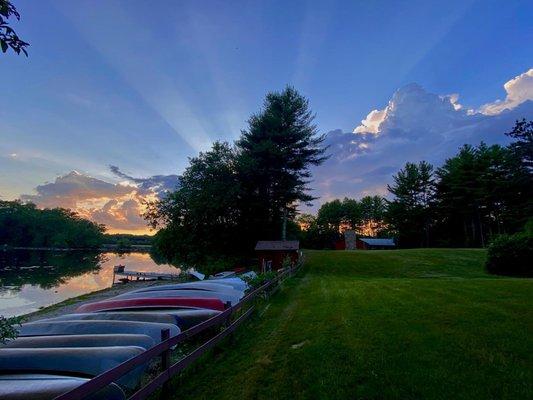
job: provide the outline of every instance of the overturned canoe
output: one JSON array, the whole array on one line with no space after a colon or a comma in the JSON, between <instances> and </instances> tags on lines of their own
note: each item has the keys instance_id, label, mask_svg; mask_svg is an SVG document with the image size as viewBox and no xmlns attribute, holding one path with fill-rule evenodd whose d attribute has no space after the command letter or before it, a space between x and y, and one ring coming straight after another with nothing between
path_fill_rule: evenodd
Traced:
<instances>
[{"instance_id":1,"label":"overturned canoe","mask_svg":"<svg viewBox=\"0 0 533 400\"><path fill-rule=\"evenodd\" d=\"M122 294L113 298L118 300L127 299L167 298L191 298L214 299L218 299L225 303L229 302L232 306L239 302L241 296L235 296L224 293L195 290L162 290L160 291L130 292Z\"/></svg>"},{"instance_id":2,"label":"overturned canoe","mask_svg":"<svg viewBox=\"0 0 533 400\"><path fill-rule=\"evenodd\" d=\"M142 334L147 335L153 339L158 344L161 339L161 331L169 328L171 337L180 333L180 329L176 325L145 322L121 321L95 321L87 320L85 321L65 321L35 322L23 324L19 329L19 336L39 336L62 335L79 335L102 334Z\"/></svg>"},{"instance_id":3,"label":"overturned canoe","mask_svg":"<svg viewBox=\"0 0 533 400\"><path fill-rule=\"evenodd\" d=\"M220 279L214 278L210 278L206 281L204 282L209 282L221 284L228 285L232 287L236 290L244 291L248 289L248 285L243 279L236 277L232 278L224 278Z\"/></svg>"},{"instance_id":4,"label":"overturned canoe","mask_svg":"<svg viewBox=\"0 0 533 400\"><path fill-rule=\"evenodd\" d=\"M165 310L157 310L157 312L165 313L173 315L178 319L178 325L182 331L186 330L219 314L221 311L206 309L175 310L167 309Z\"/></svg>"},{"instance_id":5,"label":"overturned canoe","mask_svg":"<svg viewBox=\"0 0 533 400\"><path fill-rule=\"evenodd\" d=\"M75 388L88 381L86 378L58 375L44 374L9 374L5 375L0 375L0 399L7 400L50 400ZM127 398L118 385L114 384L110 384L93 395L86 397L85 400L123 400Z\"/></svg>"},{"instance_id":6,"label":"overturned canoe","mask_svg":"<svg viewBox=\"0 0 533 400\"><path fill-rule=\"evenodd\" d=\"M198 290L210 292L214 292L227 293L236 296L243 296L244 292L241 290L235 290L232 285L208 282L185 282L187 283L174 284L156 285L142 288L127 292L129 293L138 292L156 291L169 290Z\"/></svg>"},{"instance_id":7,"label":"overturned canoe","mask_svg":"<svg viewBox=\"0 0 533 400\"><path fill-rule=\"evenodd\" d=\"M111 312L89 313L79 313L69 314L47 319L39 320L39 322L62 321L69 321L76 320L80 321L91 320L112 320L123 321L146 322L161 323L177 325L178 320L175 316L168 314L144 312L135 312Z\"/></svg>"},{"instance_id":8,"label":"overturned canoe","mask_svg":"<svg viewBox=\"0 0 533 400\"><path fill-rule=\"evenodd\" d=\"M135 299L121 299L109 300L86 304L79 307L76 311L82 313L88 312L121 310L136 309L159 308L194 308L199 309L203 308L223 311L225 307L223 302L219 299L201 298L192 298L177 297L173 298L157 298Z\"/></svg>"},{"instance_id":9,"label":"overturned canoe","mask_svg":"<svg viewBox=\"0 0 533 400\"><path fill-rule=\"evenodd\" d=\"M0 349L0 371L12 372L17 371L58 374L63 375L78 374L90 377L100 374L144 352L143 348L131 346L118 347L58 348L6 348ZM122 377L116 382L130 388L135 388L145 368L144 364Z\"/></svg>"},{"instance_id":10,"label":"overturned canoe","mask_svg":"<svg viewBox=\"0 0 533 400\"><path fill-rule=\"evenodd\" d=\"M52 348L75 347L98 347L121 346L132 346L141 347L145 349L149 349L155 345L155 341L149 336L142 334L91 334L89 335L64 335L42 336L33 336L19 337L6 343L2 348Z\"/></svg>"},{"instance_id":11,"label":"overturned canoe","mask_svg":"<svg viewBox=\"0 0 533 400\"><path fill-rule=\"evenodd\" d=\"M208 309L200 309L160 308L162 309L149 307L150 308L135 310L125 310L123 311L119 310L111 312L114 314L136 314L138 313L154 315L155 314L168 315L176 319L176 322L179 328L183 331L192 327L221 313L221 311ZM95 315L96 317L100 314L105 314L109 312L101 312L89 313L86 315Z\"/></svg>"}]
</instances>

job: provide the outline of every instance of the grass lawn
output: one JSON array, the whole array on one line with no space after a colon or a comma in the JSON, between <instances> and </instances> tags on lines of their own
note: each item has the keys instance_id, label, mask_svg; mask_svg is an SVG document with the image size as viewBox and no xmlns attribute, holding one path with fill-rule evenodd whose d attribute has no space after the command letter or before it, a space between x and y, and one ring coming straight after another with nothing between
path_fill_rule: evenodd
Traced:
<instances>
[{"instance_id":1,"label":"grass lawn","mask_svg":"<svg viewBox=\"0 0 533 400\"><path fill-rule=\"evenodd\" d=\"M419 249L388 251L308 251L305 267L271 299L268 305L263 304L254 319L240 328L233 343L228 343L173 382L174 399L297 399L301 398L420 399L525 399L533 396L533 280L495 277L484 273L485 251L462 249Z\"/></svg>"}]
</instances>

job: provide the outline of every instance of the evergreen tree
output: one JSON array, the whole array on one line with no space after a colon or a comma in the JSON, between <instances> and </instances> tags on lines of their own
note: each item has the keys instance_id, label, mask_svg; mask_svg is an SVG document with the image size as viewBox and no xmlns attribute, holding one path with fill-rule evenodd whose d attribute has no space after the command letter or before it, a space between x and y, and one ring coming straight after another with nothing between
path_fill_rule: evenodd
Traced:
<instances>
[{"instance_id":1,"label":"evergreen tree","mask_svg":"<svg viewBox=\"0 0 533 400\"><path fill-rule=\"evenodd\" d=\"M432 209L435 193L435 185L433 173L433 166L425 161L416 164L407 162L403 169L399 171L397 175L393 177L394 181L394 185L388 185L388 190L396 197L388 204L387 219L394 231L398 233L399 244L404 247L421 246L429 246L431 237L432 213Z\"/></svg>"},{"instance_id":2,"label":"evergreen tree","mask_svg":"<svg viewBox=\"0 0 533 400\"><path fill-rule=\"evenodd\" d=\"M533 121L526 121L526 119L522 119L521 121L517 121L512 131L505 134L517 140L511 144L510 147L521 160L530 172L533 171Z\"/></svg>"},{"instance_id":3,"label":"evergreen tree","mask_svg":"<svg viewBox=\"0 0 533 400\"><path fill-rule=\"evenodd\" d=\"M297 203L309 203L313 198L309 193L310 167L320 165L325 159L325 149L322 145L324 137L319 135L313 122L314 116L310 110L308 100L290 86L281 92L274 92L267 94L262 111L249 118L247 130L243 131L240 139L237 143L239 176L243 191L241 200L242 220L241 226L250 232L245 237L252 239L280 239L282 223L284 218L294 219Z\"/></svg>"}]
</instances>

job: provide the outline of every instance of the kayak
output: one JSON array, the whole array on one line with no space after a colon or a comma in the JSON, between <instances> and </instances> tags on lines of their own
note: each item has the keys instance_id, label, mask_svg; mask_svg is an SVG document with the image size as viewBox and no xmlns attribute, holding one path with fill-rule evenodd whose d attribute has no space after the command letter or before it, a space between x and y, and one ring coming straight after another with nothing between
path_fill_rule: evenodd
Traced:
<instances>
[{"instance_id":1,"label":"kayak","mask_svg":"<svg viewBox=\"0 0 533 400\"><path fill-rule=\"evenodd\" d=\"M60 375L42 374L25 374L14 374L0 375L0 399L7 400L50 400L75 388L88 381L90 379L84 378ZM114 383L107 386L96 393L85 398L87 400L125 400L126 396L120 387Z\"/></svg>"},{"instance_id":2,"label":"kayak","mask_svg":"<svg viewBox=\"0 0 533 400\"><path fill-rule=\"evenodd\" d=\"M141 347L145 349L149 349L155 345L155 341L149 336L141 334L92 334L90 335L64 335L42 336L35 336L19 337L6 343L2 348L51 348L74 347L97 347L120 346L132 346Z\"/></svg>"},{"instance_id":3,"label":"kayak","mask_svg":"<svg viewBox=\"0 0 533 400\"><path fill-rule=\"evenodd\" d=\"M155 308L191 308L196 309L201 308L212 309L222 311L225 309L224 303L220 299L200 298L187 298L177 297L175 298L158 298L136 299L115 299L86 304L78 307L76 311L82 313L88 312L121 310Z\"/></svg>"},{"instance_id":4,"label":"kayak","mask_svg":"<svg viewBox=\"0 0 533 400\"><path fill-rule=\"evenodd\" d=\"M136 299L159 298L190 298L213 299L218 299L224 303L224 304L228 302L232 305L238 303L241 297L219 292L215 292L192 290L162 290L160 291L132 292L125 293L112 298L115 299Z\"/></svg>"},{"instance_id":5,"label":"kayak","mask_svg":"<svg viewBox=\"0 0 533 400\"><path fill-rule=\"evenodd\" d=\"M90 377L98 375L144 352L144 348L132 346L117 346L115 347L67 348L14 348L0 349L0 371L8 371L12 373L16 371L62 374L78 374ZM117 383L133 389L136 387L146 366L142 365L120 378Z\"/></svg>"},{"instance_id":6,"label":"kayak","mask_svg":"<svg viewBox=\"0 0 533 400\"><path fill-rule=\"evenodd\" d=\"M154 291L171 290L197 290L211 292L215 292L226 293L241 297L245 294L243 291L234 289L233 286L227 284L207 282L188 282L184 283L176 284L157 285L136 289L127 293L140 292Z\"/></svg>"},{"instance_id":7,"label":"kayak","mask_svg":"<svg viewBox=\"0 0 533 400\"><path fill-rule=\"evenodd\" d=\"M79 335L102 334L142 334L150 336L158 344L161 340L161 330L166 329L170 329L170 335L174 336L180 333L180 329L176 325L144 322L122 321L94 321L88 320L86 321L65 321L35 322L23 324L19 328L19 336Z\"/></svg>"},{"instance_id":8,"label":"kayak","mask_svg":"<svg viewBox=\"0 0 533 400\"><path fill-rule=\"evenodd\" d=\"M52 318L44 319L38 321L41 322L61 321L84 320L112 320L123 321L146 322L163 323L177 325L178 320L176 316L167 314L146 312L103 312L99 313L80 313L68 314Z\"/></svg>"}]
</instances>

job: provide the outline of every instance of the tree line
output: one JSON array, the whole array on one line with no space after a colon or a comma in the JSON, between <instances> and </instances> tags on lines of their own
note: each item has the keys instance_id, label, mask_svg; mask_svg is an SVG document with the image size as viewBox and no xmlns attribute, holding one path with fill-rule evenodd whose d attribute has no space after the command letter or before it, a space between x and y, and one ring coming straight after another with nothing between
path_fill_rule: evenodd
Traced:
<instances>
[{"instance_id":1,"label":"tree line","mask_svg":"<svg viewBox=\"0 0 533 400\"><path fill-rule=\"evenodd\" d=\"M98 248L104 241L104 235L105 227L81 217L76 213L70 210L61 208L45 209L39 209L32 203L22 203L18 201L0 201L0 246L27 247L76 248Z\"/></svg>"},{"instance_id":2,"label":"tree line","mask_svg":"<svg viewBox=\"0 0 533 400\"><path fill-rule=\"evenodd\" d=\"M491 239L500 234L511 234L522 230L533 215L533 121L522 120L517 122L511 132L505 134L515 140L508 146L481 144L477 146L463 145L456 155L446 160L443 165L437 168L425 161L417 163L408 162L393 178L393 183L387 187L392 199L377 196L364 198L359 201L353 199L333 200L322 205L316 217L307 215L299 218L305 220L306 231L302 237L311 245L317 247L328 247L343 228L356 230L360 235L375 236L394 236L401 247L449 246L454 247L485 247ZM369 220L375 229L368 230Z\"/></svg>"}]
</instances>

